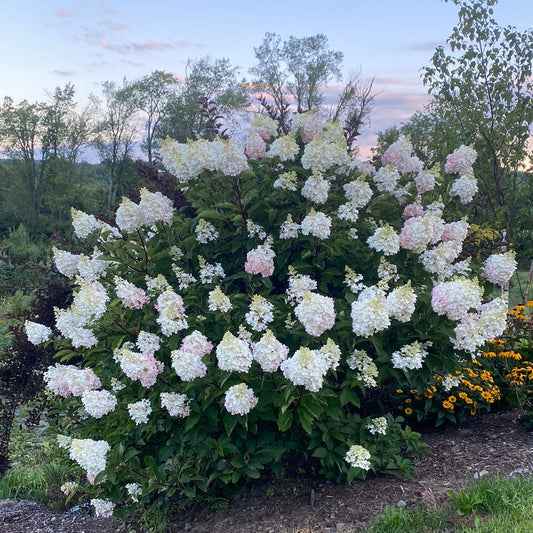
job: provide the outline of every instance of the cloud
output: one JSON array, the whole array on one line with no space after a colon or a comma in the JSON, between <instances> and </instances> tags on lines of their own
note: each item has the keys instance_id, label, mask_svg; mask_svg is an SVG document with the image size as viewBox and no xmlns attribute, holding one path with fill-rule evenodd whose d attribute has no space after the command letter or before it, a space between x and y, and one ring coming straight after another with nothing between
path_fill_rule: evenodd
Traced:
<instances>
[{"instance_id":1,"label":"cloud","mask_svg":"<svg viewBox=\"0 0 533 533\"><path fill-rule=\"evenodd\" d=\"M186 48L191 47L198 48L200 49L205 48L205 44L201 43L191 43L190 41L186 40L179 40L181 41L177 41L176 46L180 48Z\"/></svg>"},{"instance_id":2,"label":"cloud","mask_svg":"<svg viewBox=\"0 0 533 533\"><path fill-rule=\"evenodd\" d=\"M62 9L61 8L57 8L56 7L55 12L59 17L68 18L72 17L73 15L73 13Z\"/></svg>"},{"instance_id":3,"label":"cloud","mask_svg":"<svg viewBox=\"0 0 533 533\"><path fill-rule=\"evenodd\" d=\"M72 77L74 74L74 72L70 71L53 70L52 73L60 76L68 77Z\"/></svg>"},{"instance_id":4,"label":"cloud","mask_svg":"<svg viewBox=\"0 0 533 533\"><path fill-rule=\"evenodd\" d=\"M132 50L136 52L153 51L159 51L166 50L175 48L171 44L162 42L156 42L152 40L149 40L143 43L132 43L129 45L125 45L131 47Z\"/></svg>"},{"instance_id":5,"label":"cloud","mask_svg":"<svg viewBox=\"0 0 533 533\"><path fill-rule=\"evenodd\" d=\"M128 30L131 28L127 25L122 23L116 22L110 19L107 19L100 22L103 26L107 26L110 30L117 31L124 30Z\"/></svg>"}]
</instances>

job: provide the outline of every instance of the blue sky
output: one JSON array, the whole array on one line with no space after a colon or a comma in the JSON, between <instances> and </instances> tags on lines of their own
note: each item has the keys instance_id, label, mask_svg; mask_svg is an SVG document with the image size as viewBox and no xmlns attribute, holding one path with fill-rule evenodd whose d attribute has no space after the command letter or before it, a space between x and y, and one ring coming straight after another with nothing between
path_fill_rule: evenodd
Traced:
<instances>
[{"instance_id":1,"label":"blue sky","mask_svg":"<svg viewBox=\"0 0 533 533\"><path fill-rule=\"evenodd\" d=\"M90 93L99 93L101 81L135 80L157 69L183 75L187 58L228 58L233 65L240 67L241 77L251 78L247 70L256 63L253 48L259 46L266 32L275 32L285 39L292 35L300 37L323 33L328 37L331 49L343 51L345 77L352 70L361 70L363 77L374 77L377 96L370 124L360 143L372 146L377 132L407 119L417 110L422 109L428 93L420 81L420 68L428 64L436 46L444 44L457 20L457 6L440 0L334 0L317 2L297 0L264 2L233 0L113 0L105 2L89 0L18 0L18 2L4 2L0 10L2 21L0 71L0 98L11 95L17 102L26 99L33 101L46 99L46 92L70 82L74 83L80 102ZM513 25L521 29L533 26L533 0L500 0L495 7L495 17L501 25Z\"/></svg>"}]
</instances>

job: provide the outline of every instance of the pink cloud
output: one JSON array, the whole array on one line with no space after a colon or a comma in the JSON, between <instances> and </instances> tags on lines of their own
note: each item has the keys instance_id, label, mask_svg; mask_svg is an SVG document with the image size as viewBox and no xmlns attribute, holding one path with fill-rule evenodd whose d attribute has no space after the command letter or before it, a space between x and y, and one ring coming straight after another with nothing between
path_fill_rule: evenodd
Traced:
<instances>
[{"instance_id":1,"label":"pink cloud","mask_svg":"<svg viewBox=\"0 0 533 533\"><path fill-rule=\"evenodd\" d=\"M53 70L52 73L61 76L70 77L74 75L74 73L70 71Z\"/></svg>"},{"instance_id":2,"label":"pink cloud","mask_svg":"<svg viewBox=\"0 0 533 533\"><path fill-rule=\"evenodd\" d=\"M55 11L55 12L59 17L63 17L68 18L73 16L73 14L71 12L64 10L60 8L56 8Z\"/></svg>"},{"instance_id":3,"label":"pink cloud","mask_svg":"<svg viewBox=\"0 0 533 533\"><path fill-rule=\"evenodd\" d=\"M126 46L133 48L132 49L137 52L150 51L158 51L171 49L175 48L171 44L167 43L157 42L150 40L143 43L132 43Z\"/></svg>"}]
</instances>

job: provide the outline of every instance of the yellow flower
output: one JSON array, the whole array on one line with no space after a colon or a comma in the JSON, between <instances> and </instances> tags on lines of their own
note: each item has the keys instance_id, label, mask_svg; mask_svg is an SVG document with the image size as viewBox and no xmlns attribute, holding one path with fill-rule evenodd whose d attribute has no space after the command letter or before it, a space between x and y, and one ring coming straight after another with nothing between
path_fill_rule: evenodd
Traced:
<instances>
[{"instance_id":1,"label":"yellow flower","mask_svg":"<svg viewBox=\"0 0 533 533\"><path fill-rule=\"evenodd\" d=\"M403 390L402 389L398 389L397 388L396 393L401 394L403 393Z\"/></svg>"},{"instance_id":2,"label":"yellow flower","mask_svg":"<svg viewBox=\"0 0 533 533\"><path fill-rule=\"evenodd\" d=\"M483 391L481 394L482 398L484 398L487 402L492 403L494 402L494 398L492 397L491 393L487 391Z\"/></svg>"},{"instance_id":3,"label":"yellow flower","mask_svg":"<svg viewBox=\"0 0 533 533\"><path fill-rule=\"evenodd\" d=\"M458 400L457 399L455 396L451 395L452 396L449 396L448 400L450 403L454 403Z\"/></svg>"},{"instance_id":4,"label":"yellow flower","mask_svg":"<svg viewBox=\"0 0 533 533\"><path fill-rule=\"evenodd\" d=\"M463 392L459 392L458 394L459 398L465 401L468 397L467 393Z\"/></svg>"},{"instance_id":5,"label":"yellow flower","mask_svg":"<svg viewBox=\"0 0 533 533\"><path fill-rule=\"evenodd\" d=\"M452 410L454 409L454 405L448 401L443 401L442 405L443 405L444 408L448 410Z\"/></svg>"},{"instance_id":6,"label":"yellow flower","mask_svg":"<svg viewBox=\"0 0 533 533\"><path fill-rule=\"evenodd\" d=\"M404 412L405 412L406 415L410 415L414 412L413 411L409 406L408 408L406 408Z\"/></svg>"},{"instance_id":7,"label":"yellow flower","mask_svg":"<svg viewBox=\"0 0 533 533\"><path fill-rule=\"evenodd\" d=\"M405 403L411 403L412 401L412 399L411 398L407 398L406 400L405 398Z\"/></svg>"}]
</instances>

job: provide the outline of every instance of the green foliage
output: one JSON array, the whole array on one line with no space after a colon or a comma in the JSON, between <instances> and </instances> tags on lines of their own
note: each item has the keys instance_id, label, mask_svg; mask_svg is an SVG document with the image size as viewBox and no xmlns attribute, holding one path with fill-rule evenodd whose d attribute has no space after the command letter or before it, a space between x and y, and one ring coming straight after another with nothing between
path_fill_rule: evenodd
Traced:
<instances>
[{"instance_id":1,"label":"green foliage","mask_svg":"<svg viewBox=\"0 0 533 533\"><path fill-rule=\"evenodd\" d=\"M452 490L448 490L447 494L453 502L456 511L459 515L464 516L468 516L481 507L482 501L479 497L476 496L471 493L464 491L458 493Z\"/></svg>"}]
</instances>

